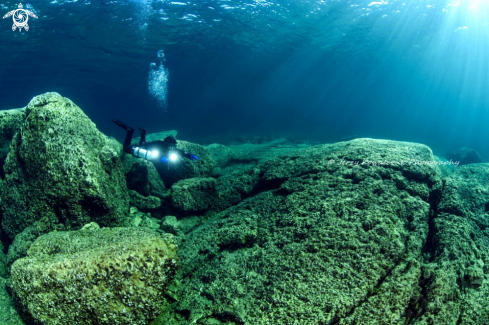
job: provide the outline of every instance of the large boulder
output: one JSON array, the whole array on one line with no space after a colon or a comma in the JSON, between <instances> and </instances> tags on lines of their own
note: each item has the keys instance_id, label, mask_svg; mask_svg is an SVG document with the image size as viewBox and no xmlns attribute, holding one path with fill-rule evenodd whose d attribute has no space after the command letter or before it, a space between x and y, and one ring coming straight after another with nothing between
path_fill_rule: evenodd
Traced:
<instances>
[{"instance_id":1,"label":"large boulder","mask_svg":"<svg viewBox=\"0 0 489 325\"><path fill-rule=\"evenodd\" d=\"M162 236L148 229L140 228L109 228L99 229L92 223L84 230L65 232L52 232L38 238L29 249L27 257L18 260L13 264L11 273L13 288L20 301L34 320L43 324L58 325L147 325L158 316L165 300L165 289L172 280L178 264L174 237L169 234Z\"/></svg>"},{"instance_id":2,"label":"large boulder","mask_svg":"<svg viewBox=\"0 0 489 325\"><path fill-rule=\"evenodd\" d=\"M181 285L172 288L176 301L161 318L161 324L400 324L408 324L423 308L423 263L429 261L426 251L433 217L433 210L441 195L442 181L431 150L424 145L383 140L360 139L348 142L319 146L305 150L299 155L292 154L264 162L256 167L257 171L249 174L248 185L237 188L254 188L242 202L212 217L206 222L188 231L179 254L182 261Z\"/></svg>"},{"instance_id":3,"label":"large boulder","mask_svg":"<svg viewBox=\"0 0 489 325\"><path fill-rule=\"evenodd\" d=\"M70 100L55 93L47 93L33 98L25 110L26 118L21 127L14 137L4 166L5 176L1 198L1 206L3 214L2 225L7 234L12 238L28 227L36 223L38 228L44 232L54 229L60 223L67 229L77 229L91 221L95 221L105 226L121 224L128 212L129 202L123 171L118 152L115 148L114 143L101 133L80 108Z\"/></svg>"}]
</instances>

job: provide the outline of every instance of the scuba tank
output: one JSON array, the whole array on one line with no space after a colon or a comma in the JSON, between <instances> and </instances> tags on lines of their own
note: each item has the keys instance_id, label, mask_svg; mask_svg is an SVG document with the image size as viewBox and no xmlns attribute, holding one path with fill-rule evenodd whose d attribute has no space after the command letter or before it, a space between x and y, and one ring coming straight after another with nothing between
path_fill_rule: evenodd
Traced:
<instances>
[{"instance_id":1,"label":"scuba tank","mask_svg":"<svg viewBox=\"0 0 489 325\"><path fill-rule=\"evenodd\" d=\"M152 151L137 147L134 147L133 150L133 154L135 157L139 157L144 159L149 160L155 159L158 155L158 151L154 150Z\"/></svg>"}]
</instances>

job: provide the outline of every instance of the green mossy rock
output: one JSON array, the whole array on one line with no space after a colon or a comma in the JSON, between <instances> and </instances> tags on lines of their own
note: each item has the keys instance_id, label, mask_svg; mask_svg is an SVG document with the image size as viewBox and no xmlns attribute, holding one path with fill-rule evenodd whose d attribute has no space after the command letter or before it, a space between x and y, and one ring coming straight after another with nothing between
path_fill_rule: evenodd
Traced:
<instances>
[{"instance_id":1,"label":"green mossy rock","mask_svg":"<svg viewBox=\"0 0 489 325\"><path fill-rule=\"evenodd\" d=\"M261 186L262 177L264 173L264 168L256 167L242 169L235 173L229 173L216 180L216 188L219 194L218 199L215 205L216 210L223 210L239 203L246 198L257 192Z\"/></svg>"},{"instance_id":2,"label":"green mossy rock","mask_svg":"<svg viewBox=\"0 0 489 325\"><path fill-rule=\"evenodd\" d=\"M208 145L207 148L215 162L217 163L219 167L223 168L227 166L228 164L235 156L231 149L221 144L219 144L213 143L215 144Z\"/></svg>"},{"instance_id":3,"label":"green mossy rock","mask_svg":"<svg viewBox=\"0 0 489 325\"><path fill-rule=\"evenodd\" d=\"M11 287L11 280L7 278L0 277L0 323L3 325L34 325L28 323L26 324L19 314L19 313L16 309L17 305L10 293L8 291Z\"/></svg>"},{"instance_id":4,"label":"green mossy rock","mask_svg":"<svg viewBox=\"0 0 489 325\"><path fill-rule=\"evenodd\" d=\"M383 140L360 139L347 142L319 146L304 150L301 155L289 155L267 161L259 165L249 184L256 184L254 193L240 203L214 216L199 226L188 231L180 251L182 267L178 282L171 289L177 301L160 318L158 324L297 324L306 325L331 324L408 324L415 316L412 311L422 310L422 263L425 259L425 245L429 237L429 226L432 208L441 196L442 183L437 166L417 163L435 161L431 150L424 145ZM378 166L373 162L390 162Z\"/></svg>"},{"instance_id":5,"label":"green mossy rock","mask_svg":"<svg viewBox=\"0 0 489 325\"><path fill-rule=\"evenodd\" d=\"M178 210L186 212L193 212L206 210L211 208L218 198L218 194L216 190L216 181L212 178L192 178L188 179L182 180L172 186L172 206Z\"/></svg>"},{"instance_id":6,"label":"green mossy rock","mask_svg":"<svg viewBox=\"0 0 489 325\"><path fill-rule=\"evenodd\" d=\"M122 145L120 145L119 153L121 152L125 175L128 189L133 190L146 197L151 195L152 196L163 198L167 196L169 191L166 188L160 176L153 163L143 159L137 158L130 154L122 153Z\"/></svg>"},{"instance_id":7,"label":"green mossy rock","mask_svg":"<svg viewBox=\"0 0 489 325\"><path fill-rule=\"evenodd\" d=\"M142 195L135 191L129 191L131 205L132 205L141 210L146 212L160 208L162 203L160 198L154 196L150 196L146 197Z\"/></svg>"},{"instance_id":8,"label":"green mossy rock","mask_svg":"<svg viewBox=\"0 0 489 325\"><path fill-rule=\"evenodd\" d=\"M15 135L4 166L5 176L1 198L1 206L3 214L2 227L10 237L14 237L35 222L39 222L42 229L49 231L55 229L55 225L62 223L68 229L78 229L83 225L91 221L95 221L104 226L121 224L129 208L128 194L121 163L113 142L97 130L95 124L72 102L56 93L47 93L33 98L25 110L26 118L19 131Z\"/></svg>"},{"instance_id":9,"label":"green mossy rock","mask_svg":"<svg viewBox=\"0 0 489 325\"><path fill-rule=\"evenodd\" d=\"M11 142L15 134L20 130L21 126L24 121L26 117L26 113L25 109L14 109L8 110L0 111L0 180L3 175L3 171L2 167L9 151Z\"/></svg>"},{"instance_id":10,"label":"green mossy rock","mask_svg":"<svg viewBox=\"0 0 489 325\"><path fill-rule=\"evenodd\" d=\"M8 245L7 263L9 267L18 259L27 256L27 252L32 243L42 234L46 233L53 229L50 227L46 227L46 224L35 221L32 225L27 227L23 231L16 235L12 243L9 247ZM66 231L66 227L62 224L57 224L53 227L55 231Z\"/></svg>"},{"instance_id":11,"label":"green mossy rock","mask_svg":"<svg viewBox=\"0 0 489 325\"><path fill-rule=\"evenodd\" d=\"M30 246L35 240L39 236L39 232L35 226L30 226L25 228L21 233L17 234L11 245L8 247L7 260L7 264L10 266L18 259L26 256L28 250Z\"/></svg>"},{"instance_id":12,"label":"green mossy rock","mask_svg":"<svg viewBox=\"0 0 489 325\"><path fill-rule=\"evenodd\" d=\"M438 207L437 214L433 221L434 233L435 233L431 247L434 252L431 266L425 270L426 286L426 300L425 311L416 324L489 324L489 215L489 164L471 164L457 168L445 181L442 199Z\"/></svg>"},{"instance_id":13,"label":"green mossy rock","mask_svg":"<svg viewBox=\"0 0 489 325\"><path fill-rule=\"evenodd\" d=\"M233 158L235 163L246 164L251 164L259 162L263 162L279 156L296 154L309 147L312 145L304 143L302 144L291 143L284 139L279 139L268 141L257 141L240 144L230 145L227 147L233 152ZM234 169L237 167L233 165Z\"/></svg>"},{"instance_id":14,"label":"green mossy rock","mask_svg":"<svg viewBox=\"0 0 489 325\"><path fill-rule=\"evenodd\" d=\"M13 288L20 301L33 319L42 324L51 325L123 325L133 324L147 325L158 316L164 303L165 290L173 278L177 268L176 245L172 235L167 234L162 237L149 229L137 228L105 228L92 230L88 229L66 232L52 232L39 237L28 250L29 256L18 260L13 264L11 273Z\"/></svg>"},{"instance_id":15,"label":"green mossy rock","mask_svg":"<svg viewBox=\"0 0 489 325\"><path fill-rule=\"evenodd\" d=\"M7 255L4 253L5 251L4 243L0 242L0 277L5 278L7 278L9 274L9 271L7 265Z\"/></svg>"}]
</instances>

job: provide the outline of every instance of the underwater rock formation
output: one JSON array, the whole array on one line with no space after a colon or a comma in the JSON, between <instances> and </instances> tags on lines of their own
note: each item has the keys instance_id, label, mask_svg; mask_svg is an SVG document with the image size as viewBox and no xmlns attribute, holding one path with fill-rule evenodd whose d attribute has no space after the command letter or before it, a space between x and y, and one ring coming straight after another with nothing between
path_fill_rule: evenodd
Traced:
<instances>
[{"instance_id":1,"label":"underwater rock formation","mask_svg":"<svg viewBox=\"0 0 489 325\"><path fill-rule=\"evenodd\" d=\"M4 177L3 172L3 165L8 153L13 136L19 131L22 124L26 117L25 109L14 109L8 110L0 111L0 179Z\"/></svg>"},{"instance_id":2,"label":"underwater rock formation","mask_svg":"<svg viewBox=\"0 0 489 325\"><path fill-rule=\"evenodd\" d=\"M146 212L150 212L159 215L163 215L170 206L170 190L165 188L163 181L160 176L153 163L143 159L139 159L133 156L133 155L121 153L121 158L123 165L127 186L129 190L130 205ZM119 144L118 152L122 152L122 145Z\"/></svg>"},{"instance_id":3,"label":"underwater rock formation","mask_svg":"<svg viewBox=\"0 0 489 325\"><path fill-rule=\"evenodd\" d=\"M0 123L0 139L8 152L1 194L4 230L14 239L8 250L7 263L11 266L15 292L35 320L47 324L149 324L164 309L153 325L222 324L372 324L489 324L489 267L489 164L468 165L456 168L435 157L427 146L413 143L366 139L312 147L287 143L281 140L268 143L205 147L179 140L178 148L200 156L198 161L183 160L179 167L156 165L122 152L121 144L101 134L72 101L50 93L35 98L25 109L10 111L12 123ZM94 220L109 226L129 221L134 228L97 229L92 226L79 231L64 232ZM176 271L175 242L181 244L179 255L182 265L176 281L168 286ZM220 166L223 174L217 180L211 177ZM174 233L161 239L156 232ZM51 230L58 230L36 239L39 235ZM3 277L8 268L2 265ZM159 264L163 270L154 272Z\"/></svg>"},{"instance_id":4,"label":"underwater rock formation","mask_svg":"<svg viewBox=\"0 0 489 325\"><path fill-rule=\"evenodd\" d=\"M8 248L7 259L7 263L10 267L14 261L27 255L27 252L30 246L40 234L40 232L36 226L29 226L20 233L16 235L13 241Z\"/></svg>"},{"instance_id":5,"label":"underwater rock formation","mask_svg":"<svg viewBox=\"0 0 489 325\"><path fill-rule=\"evenodd\" d=\"M0 244L0 278L5 278L9 276L7 264L7 255L3 252L5 252L5 247L3 243L1 241Z\"/></svg>"},{"instance_id":6,"label":"underwater rock formation","mask_svg":"<svg viewBox=\"0 0 489 325\"><path fill-rule=\"evenodd\" d=\"M146 197L133 190L129 191L131 205L132 204L140 210L145 211L157 210L156 209L160 208L160 207L162 203L160 198L153 196L148 196Z\"/></svg>"},{"instance_id":7,"label":"underwater rock formation","mask_svg":"<svg viewBox=\"0 0 489 325\"><path fill-rule=\"evenodd\" d=\"M105 226L121 224L129 206L128 194L121 163L114 142L98 131L94 123L71 101L55 93L46 93L32 99L25 109L26 118L12 140L11 149L4 164L5 178L2 185L4 189L1 194L1 206L3 214L2 227L10 237L14 237L28 227L35 224L40 234L55 229L57 224L63 224L64 229L76 229L91 221L95 221Z\"/></svg>"},{"instance_id":8,"label":"underwater rock formation","mask_svg":"<svg viewBox=\"0 0 489 325\"><path fill-rule=\"evenodd\" d=\"M162 198L166 197L168 191L165 186L153 163L143 159L139 159L129 154L122 154L122 160L126 177L127 186L129 190L133 190L144 196L154 196ZM121 144L119 152L123 151Z\"/></svg>"},{"instance_id":9,"label":"underwater rock formation","mask_svg":"<svg viewBox=\"0 0 489 325\"><path fill-rule=\"evenodd\" d=\"M148 229L136 228L107 228L101 229L91 226L78 231L52 232L38 238L30 248L27 257L18 260L13 264L11 273L14 291L33 319L43 324L58 325L123 325L132 324L147 325L160 313L164 299L165 289L174 277L178 263L176 256L176 244L172 235L167 234L163 237Z\"/></svg>"},{"instance_id":10,"label":"underwater rock formation","mask_svg":"<svg viewBox=\"0 0 489 325\"><path fill-rule=\"evenodd\" d=\"M208 145L207 148L211 154L212 157L219 167L223 168L227 166L230 161L235 157L235 155L231 149L223 145L214 143L215 144Z\"/></svg>"},{"instance_id":11,"label":"underwater rock formation","mask_svg":"<svg viewBox=\"0 0 489 325\"><path fill-rule=\"evenodd\" d=\"M192 178L183 180L182 180L172 186L172 203L173 207L181 211L190 212L203 211L212 207L218 196L216 189L216 181L212 178Z\"/></svg>"},{"instance_id":12,"label":"underwater rock formation","mask_svg":"<svg viewBox=\"0 0 489 325\"><path fill-rule=\"evenodd\" d=\"M180 251L182 267L179 277L181 285L173 288L177 300L162 318L168 320L164 324L214 323L236 324L406 324L414 319L426 299L423 295L423 265L427 260L426 253L434 207L440 198L442 183L437 166L422 163L435 161L431 149L421 144L369 139L360 139L347 142L319 146L304 150L301 155L289 155L263 162L250 175L250 184L254 191L240 203L214 216L207 222L187 233Z\"/></svg>"},{"instance_id":13,"label":"underwater rock formation","mask_svg":"<svg viewBox=\"0 0 489 325\"><path fill-rule=\"evenodd\" d=\"M248 143L232 145L228 146L233 153L233 159L236 162L262 162L282 155L291 154L296 154L302 150L312 145L306 143L300 144L290 143L285 139L276 139L268 142L261 142L257 144Z\"/></svg>"},{"instance_id":14,"label":"underwater rock formation","mask_svg":"<svg viewBox=\"0 0 489 325\"><path fill-rule=\"evenodd\" d=\"M11 287L11 281L7 278L0 277L0 319L2 325L31 325L24 322L16 309L18 307L18 303L16 303L11 295L11 291L9 290Z\"/></svg>"},{"instance_id":15,"label":"underwater rock formation","mask_svg":"<svg viewBox=\"0 0 489 325\"><path fill-rule=\"evenodd\" d=\"M216 187L218 191L218 199L215 205L216 210L223 210L237 204L246 198L252 195L252 193L257 191L260 186L261 177L263 176L264 170L257 168L245 168L237 173L233 173L222 176L217 181Z\"/></svg>"},{"instance_id":16,"label":"underwater rock formation","mask_svg":"<svg viewBox=\"0 0 489 325\"><path fill-rule=\"evenodd\" d=\"M455 162L457 161L460 162L460 165L472 164L477 163L481 163L483 162L476 150L471 148L463 147L456 151L449 151L446 155L447 160L451 160Z\"/></svg>"},{"instance_id":17,"label":"underwater rock formation","mask_svg":"<svg viewBox=\"0 0 489 325\"><path fill-rule=\"evenodd\" d=\"M432 263L428 265L426 271L430 276L426 284L426 296L427 302L419 324L489 324L489 283L488 279L489 267L489 164L478 164L459 167L445 181L442 199L438 207L436 216L433 220L434 235L432 245L433 252Z\"/></svg>"}]
</instances>

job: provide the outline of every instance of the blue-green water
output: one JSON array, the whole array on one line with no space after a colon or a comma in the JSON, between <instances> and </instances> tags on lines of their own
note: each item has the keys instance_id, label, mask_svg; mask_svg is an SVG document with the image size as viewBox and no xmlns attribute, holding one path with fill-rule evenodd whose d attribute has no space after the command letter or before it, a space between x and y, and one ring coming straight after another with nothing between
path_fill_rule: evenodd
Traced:
<instances>
[{"instance_id":1,"label":"blue-green water","mask_svg":"<svg viewBox=\"0 0 489 325\"><path fill-rule=\"evenodd\" d=\"M35 12L39 19L29 18L30 31L12 32L12 18L0 20L0 110L25 106L33 96L48 91L55 91L77 103L104 133L121 138L120 130L108 120L112 117L155 131L177 128L180 137L203 143L212 141L229 142L240 136L257 135L329 142L348 137L363 136L420 142L428 145L441 156L448 150L465 146L474 147L486 161L489 157L488 145L489 101L487 97L489 67L487 63L489 30L488 5L481 1L345 1L266 1L262 0L234 1L55 1L24 2L25 8ZM2 15L17 8L18 2L4 0L1 4Z\"/></svg>"}]
</instances>

